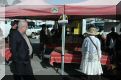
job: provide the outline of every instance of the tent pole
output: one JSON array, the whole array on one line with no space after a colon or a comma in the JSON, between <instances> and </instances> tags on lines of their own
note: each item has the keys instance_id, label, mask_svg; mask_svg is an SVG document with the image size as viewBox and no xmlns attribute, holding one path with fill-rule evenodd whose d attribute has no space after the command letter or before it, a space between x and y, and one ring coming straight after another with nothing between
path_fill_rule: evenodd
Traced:
<instances>
[{"instance_id":1,"label":"tent pole","mask_svg":"<svg viewBox=\"0 0 121 80\"><path fill-rule=\"evenodd\" d=\"M62 55L61 59L62 57L61 70L61 75L64 75L64 59L65 47L65 30L66 24L63 24L62 27L62 53L61 57ZM63 20L65 20L65 14L63 14L62 18L63 16Z\"/></svg>"}]
</instances>

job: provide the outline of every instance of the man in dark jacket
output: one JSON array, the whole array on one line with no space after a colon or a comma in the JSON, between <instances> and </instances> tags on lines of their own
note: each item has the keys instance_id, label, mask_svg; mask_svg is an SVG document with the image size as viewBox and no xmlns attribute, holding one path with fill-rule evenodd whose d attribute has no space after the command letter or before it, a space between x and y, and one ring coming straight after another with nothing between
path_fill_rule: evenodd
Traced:
<instances>
[{"instance_id":1,"label":"man in dark jacket","mask_svg":"<svg viewBox=\"0 0 121 80\"><path fill-rule=\"evenodd\" d=\"M41 59L43 59L44 53L45 53L46 45L48 41L46 32L46 28L47 28L45 24L42 25L42 30L40 32L40 54L41 52L40 56L41 54Z\"/></svg>"},{"instance_id":2,"label":"man in dark jacket","mask_svg":"<svg viewBox=\"0 0 121 80\"><path fill-rule=\"evenodd\" d=\"M45 24L42 25L42 30L40 32L40 43L44 45L45 43L46 45L47 41L46 28L47 28Z\"/></svg>"},{"instance_id":3,"label":"man in dark jacket","mask_svg":"<svg viewBox=\"0 0 121 80\"><path fill-rule=\"evenodd\" d=\"M116 42L116 41L118 37L118 33L115 32L115 28L113 28L115 27L111 28L111 31L108 35L107 33L106 46L107 46L109 55L111 59L110 58L112 64L113 63L115 62L116 53L115 48L116 44L115 46Z\"/></svg>"},{"instance_id":4,"label":"man in dark jacket","mask_svg":"<svg viewBox=\"0 0 121 80\"><path fill-rule=\"evenodd\" d=\"M9 49L11 45L11 44L10 40L11 42L13 38L12 37L14 33L17 29L18 25L18 21L16 20L15 20L11 22L11 27L8 37L5 39L7 44L9 41ZM11 57L9 60L4 60L7 62L5 63L9 65L11 62Z\"/></svg>"},{"instance_id":5,"label":"man in dark jacket","mask_svg":"<svg viewBox=\"0 0 121 80\"><path fill-rule=\"evenodd\" d=\"M117 66L121 73L121 34L119 34L118 39L116 41L116 47L115 45L116 49L115 47L116 51L116 54ZM120 31L121 33L121 29L120 27Z\"/></svg>"},{"instance_id":6,"label":"man in dark jacket","mask_svg":"<svg viewBox=\"0 0 121 80\"><path fill-rule=\"evenodd\" d=\"M9 40L9 45L11 45L10 41L12 41L12 37L14 33L17 29L18 25L18 21L17 20L13 20L15 21L11 22L11 28L8 36Z\"/></svg>"},{"instance_id":7,"label":"man in dark jacket","mask_svg":"<svg viewBox=\"0 0 121 80\"><path fill-rule=\"evenodd\" d=\"M20 79L25 80L34 80L33 73L30 61L30 56L28 56L32 54L32 47L30 43L28 38L27 37L25 33L28 27L28 23L26 21L22 20L23 21L19 21L18 26L18 30L15 31L13 35L12 33L11 39L12 38L10 41L11 44L10 47L12 54L12 58L14 69L13 73L14 75L15 80L22 80Z\"/></svg>"}]
</instances>

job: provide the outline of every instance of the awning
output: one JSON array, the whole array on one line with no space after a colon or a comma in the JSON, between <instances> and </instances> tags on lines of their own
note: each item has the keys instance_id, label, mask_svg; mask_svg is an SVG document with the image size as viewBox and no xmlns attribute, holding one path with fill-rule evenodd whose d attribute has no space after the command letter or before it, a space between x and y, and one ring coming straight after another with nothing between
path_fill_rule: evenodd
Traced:
<instances>
[{"instance_id":1,"label":"awning","mask_svg":"<svg viewBox=\"0 0 121 80\"><path fill-rule=\"evenodd\" d=\"M116 12L116 5L121 1L119 0L35 0L31 2L29 1L31 0L20 0L20 3L18 3L12 6L13 5L5 7L5 17L8 18L26 18L43 19L59 19L59 16L63 14L64 14L68 15L70 19L77 19L89 17L94 17L111 18L115 18ZM0 13L2 13L1 10Z\"/></svg>"}]
</instances>

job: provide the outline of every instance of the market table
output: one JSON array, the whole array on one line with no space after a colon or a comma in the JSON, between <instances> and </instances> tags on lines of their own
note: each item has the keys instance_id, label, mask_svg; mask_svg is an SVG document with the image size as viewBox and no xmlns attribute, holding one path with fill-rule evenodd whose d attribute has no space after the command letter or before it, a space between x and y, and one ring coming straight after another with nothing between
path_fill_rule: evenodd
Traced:
<instances>
[{"instance_id":1,"label":"market table","mask_svg":"<svg viewBox=\"0 0 121 80\"><path fill-rule=\"evenodd\" d=\"M80 65L81 61L81 56L82 58L81 54L77 53L66 52L64 56L64 63L79 63ZM51 55L50 60L50 64L53 65L55 63L61 63L61 53L56 51L52 51L50 57ZM110 64L109 57L106 55L102 55L101 62L102 65L106 65Z\"/></svg>"}]
</instances>

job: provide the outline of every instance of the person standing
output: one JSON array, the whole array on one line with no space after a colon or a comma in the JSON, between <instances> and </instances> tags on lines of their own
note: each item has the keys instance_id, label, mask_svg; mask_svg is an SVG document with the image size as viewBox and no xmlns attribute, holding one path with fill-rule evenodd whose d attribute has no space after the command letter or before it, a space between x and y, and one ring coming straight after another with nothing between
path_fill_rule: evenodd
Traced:
<instances>
[{"instance_id":1,"label":"person standing","mask_svg":"<svg viewBox=\"0 0 121 80\"><path fill-rule=\"evenodd\" d=\"M87 36L86 37L83 42L82 47L82 59L80 67L81 72L85 74L89 77L87 78L91 77L87 75L90 75L99 75L103 74L103 70L102 69L100 60L101 58L101 45L99 40L96 36L95 38L96 32L96 27L93 25L89 25L87 34L89 35Z\"/></svg>"},{"instance_id":2,"label":"person standing","mask_svg":"<svg viewBox=\"0 0 121 80\"><path fill-rule=\"evenodd\" d=\"M116 56L116 63L117 67L120 71L121 73L121 34L119 34L117 39L116 42L115 46ZM120 27L120 31L121 33L121 29Z\"/></svg>"},{"instance_id":3,"label":"person standing","mask_svg":"<svg viewBox=\"0 0 121 80\"><path fill-rule=\"evenodd\" d=\"M52 38L52 43L55 43L53 44L58 43L58 31L57 26L54 26L52 30L51 31L52 36L51 34Z\"/></svg>"},{"instance_id":4,"label":"person standing","mask_svg":"<svg viewBox=\"0 0 121 80\"><path fill-rule=\"evenodd\" d=\"M106 47L107 47L110 58L111 63L114 64L116 61L115 57L116 59L116 54L115 47L116 49L115 45L118 37L118 33L115 32L115 27L113 27L112 26L111 31L108 35L107 33L107 35L106 39L107 37L106 42Z\"/></svg>"},{"instance_id":5,"label":"person standing","mask_svg":"<svg viewBox=\"0 0 121 80\"><path fill-rule=\"evenodd\" d=\"M44 54L45 54L47 49L47 45L51 43L51 36L50 31L47 26L48 25L43 24L42 26L42 30L40 32L40 44L41 56L42 62L44 58Z\"/></svg>"},{"instance_id":6,"label":"person standing","mask_svg":"<svg viewBox=\"0 0 121 80\"><path fill-rule=\"evenodd\" d=\"M11 27L8 37L6 39L6 43L7 41L9 45L9 49L11 44L10 41L12 41L13 38L12 37L15 31L17 30L18 26L18 22L19 21L15 20L11 22ZM8 66L11 62L11 58L8 60L6 60L6 64L8 64Z\"/></svg>"},{"instance_id":7,"label":"person standing","mask_svg":"<svg viewBox=\"0 0 121 80\"><path fill-rule=\"evenodd\" d=\"M22 80L23 77L23 80L35 80L34 78L32 69L30 61L30 56L32 53L32 47L28 38L25 33L26 33L27 27L28 29L28 25L27 21L21 20L20 20L18 24L18 28L14 33L14 35L13 33L11 37L12 39L11 41L10 39L11 46L10 44L10 49L12 53L12 60L14 69L13 72L15 80Z\"/></svg>"},{"instance_id":8,"label":"person standing","mask_svg":"<svg viewBox=\"0 0 121 80\"><path fill-rule=\"evenodd\" d=\"M11 22L11 27L8 37L10 41L12 38L13 33L17 30L18 26L18 21L17 20L13 20L15 21ZM9 44L10 46L10 43Z\"/></svg>"},{"instance_id":9,"label":"person standing","mask_svg":"<svg viewBox=\"0 0 121 80\"><path fill-rule=\"evenodd\" d=\"M13 31L14 32L16 29L17 31L18 25L18 21L17 20L13 20L15 21L11 22L11 26L10 33L11 35Z\"/></svg>"},{"instance_id":10,"label":"person standing","mask_svg":"<svg viewBox=\"0 0 121 80\"><path fill-rule=\"evenodd\" d=\"M99 31L101 32L97 32L99 33L95 36L100 40L101 44L101 49L102 53L105 52L105 47L106 37L105 37L103 32L105 31L101 30Z\"/></svg>"}]
</instances>

